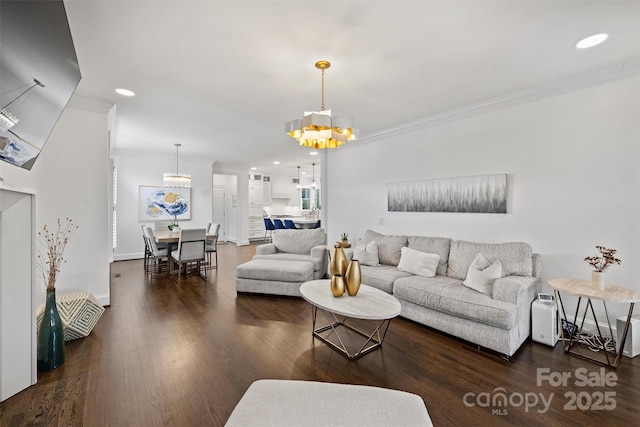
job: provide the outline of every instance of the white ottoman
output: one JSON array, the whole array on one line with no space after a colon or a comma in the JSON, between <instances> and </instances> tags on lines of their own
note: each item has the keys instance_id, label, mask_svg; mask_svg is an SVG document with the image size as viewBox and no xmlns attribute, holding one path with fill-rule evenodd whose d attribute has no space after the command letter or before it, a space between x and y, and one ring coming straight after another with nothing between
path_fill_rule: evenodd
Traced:
<instances>
[{"instance_id":1,"label":"white ottoman","mask_svg":"<svg viewBox=\"0 0 640 427\"><path fill-rule=\"evenodd\" d=\"M264 294L295 296L301 296L299 289L301 284L307 281L312 280L314 269L313 263L301 261L286 261L259 259L254 259L236 267L236 288L237 292L257 293Z\"/></svg>"},{"instance_id":2,"label":"white ottoman","mask_svg":"<svg viewBox=\"0 0 640 427\"><path fill-rule=\"evenodd\" d=\"M368 386L305 381L275 380L258 380L251 385L233 411L226 424L227 427L250 426L303 426L307 427L348 426L386 427L393 426L432 426L428 412L421 397L407 392Z\"/></svg>"}]
</instances>

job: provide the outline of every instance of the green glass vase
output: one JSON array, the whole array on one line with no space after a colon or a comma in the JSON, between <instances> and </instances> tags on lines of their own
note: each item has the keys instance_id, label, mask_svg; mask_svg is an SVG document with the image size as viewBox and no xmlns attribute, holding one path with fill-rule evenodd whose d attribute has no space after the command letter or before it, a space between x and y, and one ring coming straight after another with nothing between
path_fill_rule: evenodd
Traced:
<instances>
[{"instance_id":1,"label":"green glass vase","mask_svg":"<svg viewBox=\"0 0 640 427\"><path fill-rule=\"evenodd\" d=\"M42 319L38 333L37 360L37 366L39 371L53 370L64 363L64 341L63 324L57 308L56 300L55 289L47 289L46 304Z\"/></svg>"}]
</instances>

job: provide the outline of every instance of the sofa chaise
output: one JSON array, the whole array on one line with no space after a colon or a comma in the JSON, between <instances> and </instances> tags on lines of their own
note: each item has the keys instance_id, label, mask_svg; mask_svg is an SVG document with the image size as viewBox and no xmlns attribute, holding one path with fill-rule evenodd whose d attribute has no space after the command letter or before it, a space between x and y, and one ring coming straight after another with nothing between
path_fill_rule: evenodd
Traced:
<instances>
[{"instance_id":1,"label":"sofa chaise","mask_svg":"<svg viewBox=\"0 0 640 427\"><path fill-rule=\"evenodd\" d=\"M236 288L237 292L294 296L301 296L299 289L301 284L307 281L321 278L325 276L328 266L328 253L326 243L326 231L320 227L315 229L282 229L274 230L272 236L272 243L263 244L256 247L256 254L251 260L236 267Z\"/></svg>"}]
</instances>

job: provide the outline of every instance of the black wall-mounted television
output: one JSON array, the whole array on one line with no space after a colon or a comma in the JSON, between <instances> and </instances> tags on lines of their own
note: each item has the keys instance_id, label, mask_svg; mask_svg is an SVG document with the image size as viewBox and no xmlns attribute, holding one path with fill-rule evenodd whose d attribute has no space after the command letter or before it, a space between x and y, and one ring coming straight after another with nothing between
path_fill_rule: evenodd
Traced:
<instances>
[{"instance_id":1,"label":"black wall-mounted television","mask_svg":"<svg viewBox=\"0 0 640 427\"><path fill-rule=\"evenodd\" d=\"M81 74L63 1L50 0L40 1L24 0L20 1L0 0L0 160L31 171L50 134L81 79Z\"/></svg>"}]
</instances>

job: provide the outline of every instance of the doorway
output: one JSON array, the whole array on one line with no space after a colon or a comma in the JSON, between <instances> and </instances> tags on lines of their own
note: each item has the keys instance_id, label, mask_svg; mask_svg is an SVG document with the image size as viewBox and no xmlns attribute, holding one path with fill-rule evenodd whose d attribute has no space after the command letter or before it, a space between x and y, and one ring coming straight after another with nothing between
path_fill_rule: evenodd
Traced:
<instances>
[{"instance_id":1,"label":"doorway","mask_svg":"<svg viewBox=\"0 0 640 427\"><path fill-rule=\"evenodd\" d=\"M226 190L225 186L217 185L213 185L213 207L212 222L220 224L219 238L217 239L221 242L227 242L227 225L225 220L226 204Z\"/></svg>"}]
</instances>

